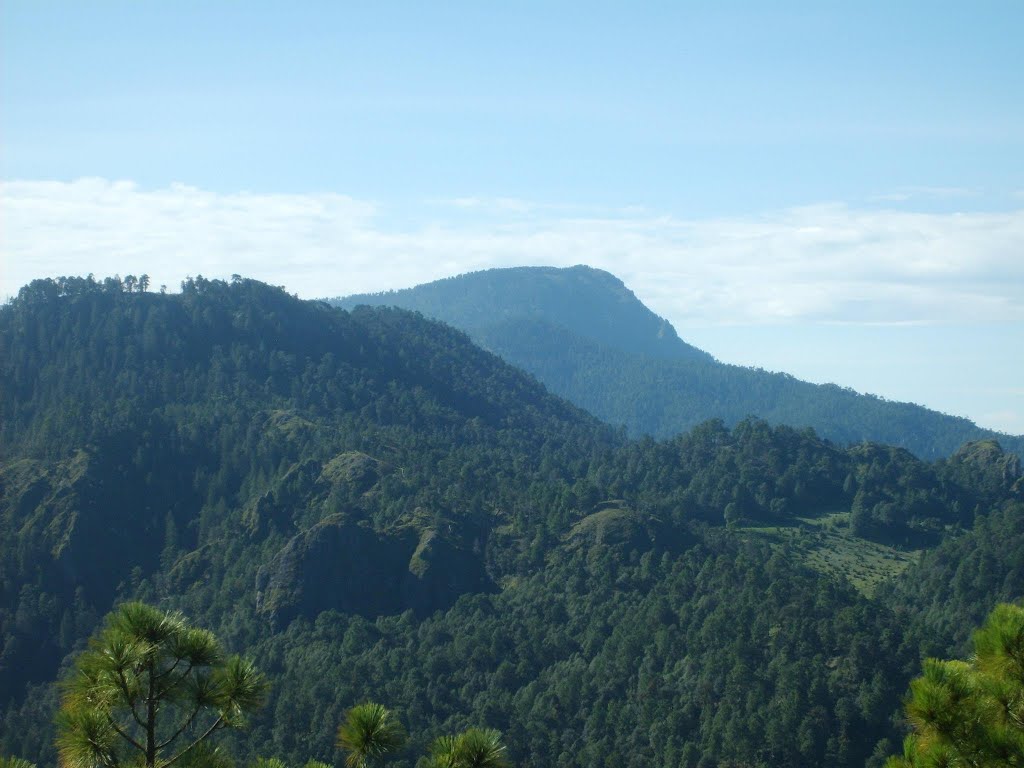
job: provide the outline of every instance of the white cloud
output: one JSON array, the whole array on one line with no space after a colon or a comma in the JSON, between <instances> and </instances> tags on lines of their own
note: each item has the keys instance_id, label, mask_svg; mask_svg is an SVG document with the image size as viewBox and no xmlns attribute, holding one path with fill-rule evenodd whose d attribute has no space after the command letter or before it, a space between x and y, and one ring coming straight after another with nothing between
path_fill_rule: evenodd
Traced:
<instances>
[{"instance_id":1,"label":"white cloud","mask_svg":"<svg viewBox=\"0 0 1024 768\"><path fill-rule=\"evenodd\" d=\"M153 284L175 287L186 274L224 277L238 273L281 285L305 297L329 296L407 286L457 273L500 266L589 264L617 274L651 307L679 325L812 321L841 323L1024 322L1024 212L952 214L862 210L839 204L816 205L741 217L689 220L636 208L588 213L579 207L536 205L521 200L464 198L451 202L461 213L449 218L443 206L425 206L434 223L403 229L384 223L383 206L335 194L220 194L181 185L147 191L130 182L86 179L70 182L3 182L0 190L0 295L11 295L32 278L65 274L150 273Z\"/></svg>"},{"instance_id":2,"label":"white cloud","mask_svg":"<svg viewBox=\"0 0 1024 768\"><path fill-rule=\"evenodd\" d=\"M914 199L947 200L976 197L980 194L979 190L965 187L915 186L905 186L889 192L872 196L869 200L875 202L902 202Z\"/></svg>"},{"instance_id":3,"label":"white cloud","mask_svg":"<svg viewBox=\"0 0 1024 768\"><path fill-rule=\"evenodd\" d=\"M442 199L435 202L444 205L448 205L457 208L480 210L487 210L505 213L511 212L518 213L527 213L539 207L535 204L518 198L503 197L499 198L460 197L451 199Z\"/></svg>"}]
</instances>

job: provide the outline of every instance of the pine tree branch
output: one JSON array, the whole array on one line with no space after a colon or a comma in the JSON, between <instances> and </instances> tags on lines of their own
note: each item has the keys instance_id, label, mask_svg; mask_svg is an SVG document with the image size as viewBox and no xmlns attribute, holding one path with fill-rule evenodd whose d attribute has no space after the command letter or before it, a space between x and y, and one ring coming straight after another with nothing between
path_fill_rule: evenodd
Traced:
<instances>
[{"instance_id":1,"label":"pine tree branch","mask_svg":"<svg viewBox=\"0 0 1024 768\"><path fill-rule=\"evenodd\" d=\"M114 719L108 713L107 718L115 732L137 749L144 753L145 749L142 745L133 738L126 732L120 728Z\"/></svg>"},{"instance_id":2,"label":"pine tree branch","mask_svg":"<svg viewBox=\"0 0 1024 768\"><path fill-rule=\"evenodd\" d=\"M224 716L220 715L217 719L206 731L188 746L172 758L163 764L162 768L167 768L213 733L217 728L221 726L224 720Z\"/></svg>"},{"instance_id":3,"label":"pine tree branch","mask_svg":"<svg viewBox=\"0 0 1024 768\"><path fill-rule=\"evenodd\" d=\"M187 668L173 683L169 683L160 689L158 695L162 698L167 692L187 678L194 666L190 663ZM177 666L177 662L173 665L168 673ZM162 678L165 673L158 676L158 679Z\"/></svg>"},{"instance_id":4,"label":"pine tree branch","mask_svg":"<svg viewBox=\"0 0 1024 768\"><path fill-rule=\"evenodd\" d=\"M179 656L172 665L172 666L162 672L157 674L156 677L158 680L170 675L175 670L182 660Z\"/></svg>"},{"instance_id":5,"label":"pine tree branch","mask_svg":"<svg viewBox=\"0 0 1024 768\"><path fill-rule=\"evenodd\" d=\"M162 743L158 745L157 749L162 750L176 740L187 728L191 726L200 711L202 707L202 703L197 703L192 713L176 732L172 736Z\"/></svg>"},{"instance_id":6,"label":"pine tree branch","mask_svg":"<svg viewBox=\"0 0 1024 768\"><path fill-rule=\"evenodd\" d=\"M129 708L133 717L140 727L145 728L145 725L136 712L134 702L131 696L128 684L122 669L117 669L117 678L122 692L125 698L125 701Z\"/></svg>"}]
</instances>

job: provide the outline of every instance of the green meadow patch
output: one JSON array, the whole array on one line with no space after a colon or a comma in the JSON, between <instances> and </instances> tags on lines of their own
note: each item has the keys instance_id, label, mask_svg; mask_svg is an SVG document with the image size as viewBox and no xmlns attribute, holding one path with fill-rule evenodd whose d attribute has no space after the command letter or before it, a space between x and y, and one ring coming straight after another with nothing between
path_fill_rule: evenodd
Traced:
<instances>
[{"instance_id":1,"label":"green meadow patch","mask_svg":"<svg viewBox=\"0 0 1024 768\"><path fill-rule=\"evenodd\" d=\"M741 531L766 539L774 545L785 546L798 555L804 564L821 573L847 580L861 593L870 598L880 583L898 575L919 558L921 550L905 550L855 537L849 530L849 512L833 512L810 518L800 518L792 525L740 527Z\"/></svg>"}]
</instances>

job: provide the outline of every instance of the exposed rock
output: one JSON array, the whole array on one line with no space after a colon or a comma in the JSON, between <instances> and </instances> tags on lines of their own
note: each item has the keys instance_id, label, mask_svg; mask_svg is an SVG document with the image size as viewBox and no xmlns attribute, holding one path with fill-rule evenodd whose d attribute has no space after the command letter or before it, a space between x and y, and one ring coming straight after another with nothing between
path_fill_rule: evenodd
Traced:
<instances>
[{"instance_id":1,"label":"exposed rock","mask_svg":"<svg viewBox=\"0 0 1024 768\"><path fill-rule=\"evenodd\" d=\"M308 460L294 464L276 484L251 503L243 513L243 522L253 535L264 535L271 527L290 535L298 528L308 526L339 512L363 494L371 490L383 473L382 462L362 452L353 451L339 454L324 464L314 460Z\"/></svg>"},{"instance_id":2,"label":"exposed rock","mask_svg":"<svg viewBox=\"0 0 1024 768\"><path fill-rule=\"evenodd\" d=\"M1012 453L1006 453L995 439L967 442L950 457L950 463L957 463L975 475L975 482L981 486L1000 490L1004 489L1024 499L1024 476L1020 457Z\"/></svg>"},{"instance_id":3,"label":"exposed rock","mask_svg":"<svg viewBox=\"0 0 1024 768\"><path fill-rule=\"evenodd\" d=\"M630 550L644 551L651 549L658 543L664 543L666 531L660 521L643 515L632 509L610 503L597 506L604 507L585 517L573 526L565 539L569 545L596 546L605 546Z\"/></svg>"},{"instance_id":4,"label":"exposed rock","mask_svg":"<svg viewBox=\"0 0 1024 768\"><path fill-rule=\"evenodd\" d=\"M448 607L463 593L493 590L479 558L472 553L440 538L431 530L418 535L415 529L409 528L383 535L362 522L355 523L339 515L320 522L292 538L256 576L257 610L284 624L299 616L314 617L322 611L331 609L371 617L398 613L410 609L421 616Z\"/></svg>"},{"instance_id":5,"label":"exposed rock","mask_svg":"<svg viewBox=\"0 0 1024 768\"><path fill-rule=\"evenodd\" d=\"M451 604L460 594L493 591L493 586L485 571L483 563L477 555L446 540L433 530L426 530L421 535L419 541L408 562L407 572L403 584L403 592L409 607L420 606L429 606L431 611Z\"/></svg>"},{"instance_id":6,"label":"exposed rock","mask_svg":"<svg viewBox=\"0 0 1024 768\"><path fill-rule=\"evenodd\" d=\"M339 454L324 465L320 479L332 485L346 483L354 487L357 491L362 493L367 491L377 482L381 475L381 462L365 453L354 451Z\"/></svg>"}]
</instances>

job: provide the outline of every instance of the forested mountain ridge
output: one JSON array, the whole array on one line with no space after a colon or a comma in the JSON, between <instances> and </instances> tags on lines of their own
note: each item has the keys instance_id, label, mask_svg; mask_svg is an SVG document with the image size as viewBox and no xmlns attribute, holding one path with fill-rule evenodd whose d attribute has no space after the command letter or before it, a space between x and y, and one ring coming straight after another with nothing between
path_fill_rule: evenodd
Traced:
<instances>
[{"instance_id":1,"label":"forested mountain ridge","mask_svg":"<svg viewBox=\"0 0 1024 768\"><path fill-rule=\"evenodd\" d=\"M470 273L407 289L335 299L331 303L348 308L363 304L400 306L444 321L471 334L512 319L527 317L563 328L575 335L615 349L645 354L656 358L710 360L710 356L681 340L670 323L647 308L619 279L607 272L583 266L564 269L543 267L521 267Z\"/></svg>"},{"instance_id":2,"label":"forested mountain ridge","mask_svg":"<svg viewBox=\"0 0 1024 768\"><path fill-rule=\"evenodd\" d=\"M901 735L892 720L926 635L944 651L963 638L929 631L1019 590L1023 483L1019 462L992 443L975 443L941 462L925 463L903 450L870 444L844 449L805 432L747 419L731 429L712 421L665 442L626 439L447 327L398 309L342 311L251 281L190 280L173 296L125 290L119 281L35 281L0 311L0 671L0 751L52 763L53 681L66 654L76 649L116 600L135 598L182 610L237 651L249 651L274 683L269 703L234 745L235 754L334 760L334 733L346 707L370 698L388 703L410 727L410 749L395 765L410 766L433 737L477 724L502 729L516 765L862 765L892 750ZM768 544L754 533L760 524L805 528L804 520L826 512L847 514L853 533L901 546L941 543L882 597L870 601L845 582L806 569L790 547ZM974 558L984 563L946 586L938 573Z\"/></svg>"},{"instance_id":3,"label":"forested mountain ridge","mask_svg":"<svg viewBox=\"0 0 1024 768\"><path fill-rule=\"evenodd\" d=\"M968 440L997 439L1008 450L1024 456L1024 437L1007 435L979 428L969 420L932 411L914 404L888 401L831 384L814 385L781 373L724 364L680 340L671 324L651 313L614 275L579 265L565 270L548 267L496 269L449 278L408 289L334 299L336 305L349 308L362 304L410 308L466 331L476 342L534 375L553 391L613 424L624 424L632 434L666 438L714 417L732 425L752 414L776 424L811 427L824 437L843 444L867 440L905 447L925 459L947 456Z\"/></svg>"}]
</instances>

